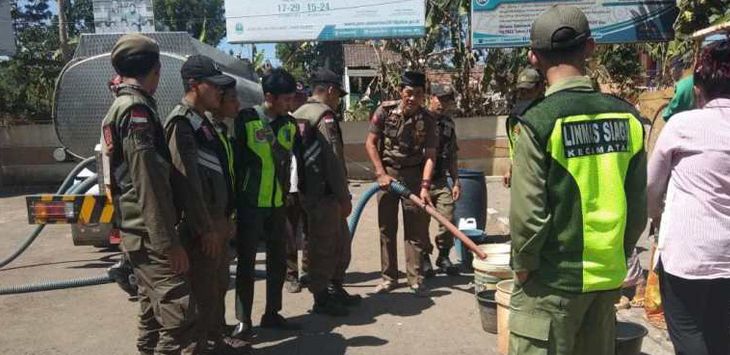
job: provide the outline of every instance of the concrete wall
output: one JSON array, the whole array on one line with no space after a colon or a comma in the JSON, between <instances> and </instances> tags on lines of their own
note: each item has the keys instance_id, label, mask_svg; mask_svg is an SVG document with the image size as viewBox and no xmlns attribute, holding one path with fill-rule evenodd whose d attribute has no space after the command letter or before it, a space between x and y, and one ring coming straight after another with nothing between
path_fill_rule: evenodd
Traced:
<instances>
[{"instance_id":1,"label":"concrete wall","mask_svg":"<svg viewBox=\"0 0 730 355\"><path fill-rule=\"evenodd\" d=\"M62 146L56 137L53 125L30 125L22 126L0 127L0 186L57 184L61 182L66 175L73 167L74 163L57 163L52 156L53 149ZM459 167L484 171L486 175L501 175L509 165L507 143L504 124L505 117L493 117L460 118L455 120L460 149L459 154ZM351 178L358 179L369 179L373 177L372 168L364 148L364 142L368 132L368 122L345 122L342 126L346 157Z\"/></svg>"},{"instance_id":2,"label":"concrete wall","mask_svg":"<svg viewBox=\"0 0 730 355\"><path fill-rule=\"evenodd\" d=\"M53 125L31 125L0 127L0 186L38 185L59 184L73 167L74 163L59 163L54 160L52 154L54 150L61 145L56 136Z\"/></svg>"},{"instance_id":3,"label":"concrete wall","mask_svg":"<svg viewBox=\"0 0 730 355\"><path fill-rule=\"evenodd\" d=\"M457 135L459 142L459 167L464 168L484 171L486 176L495 175L502 175L509 167L508 143L505 130L505 116L489 116L487 117L459 118L455 119ZM345 153L350 177L357 179L371 179L374 175L364 145L368 130L369 122L345 122L342 127L345 146Z\"/></svg>"}]
</instances>

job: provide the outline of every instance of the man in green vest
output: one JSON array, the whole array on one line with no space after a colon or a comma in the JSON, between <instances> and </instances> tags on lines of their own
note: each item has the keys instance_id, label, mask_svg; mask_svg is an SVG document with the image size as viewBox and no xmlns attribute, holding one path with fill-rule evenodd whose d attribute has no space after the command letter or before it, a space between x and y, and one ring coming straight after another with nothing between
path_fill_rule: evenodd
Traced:
<instances>
[{"instance_id":1,"label":"man in green vest","mask_svg":"<svg viewBox=\"0 0 730 355\"><path fill-rule=\"evenodd\" d=\"M348 187L347 170L344 156L342 135L336 111L342 97L348 94L342 87L340 77L328 69L318 69L312 75L313 94L311 98L293 114L299 124L303 145L301 168L303 180L300 191L303 197L303 206L306 211L307 223L307 245L309 260L310 291L314 297L313 312L334 316L344 316L350 314L346 307L356 305L360 300L359 296L349 295L343 287L345 273L350 261L351 238L346 219L352 210L351 197Z\"/></svg>"},{"instance_id":2,"label":"man in green vest","mask_svg":"<svg viewBox=\"0 0 730 355\"><path fill-rule=\"evenodd\" d=\"M181 70L185 95L181 102L169 114L165 124L166 134L174 168L171 180L176 192L174 197L180 204L182 211L178 229L190 257L190 274L192 290L199 314L196 337L200 351L218 353L228 351L228 346L223 340L223 330L218 316L226 310L221 302L228 285L228 269L226 245L230 240L233 230L233 190L232 153L227 137L219 135L214 123L207 117L206 112L219 112L225 89L235 87L236 80L222 73L213 59L200 55L194 55L187 58Z\"/></svg>"},{"instance_id":3,"label":"man in green vest","mask_svg":"<svg viewBox=\"0 0 730 355\"><path fill-rule=\"evenodd\" d=\"M646 161L643 126L634 107L620 99L596 91L586 73L586 62L595 48L587 18L578 7L557 5L552 7L538 17L532 25L530 62L546 76L549 86L544 99L513 118L518 120L518 138L515 148L511 195L512 268L515 272L515 286L511 298L509 354L613 355L616 323L614 306L627 271L626 262L646 224Z\"/></svg>"},{"instance_id":4,"label":"man in green vest","mask_svg":"<svg viewBox=\"0 0 730 355\"><path fill-rule=\"evenodd\" d=\"M180 237L175 230L177 219L170 178L172 166L171 159L153 95L157 89L160 77L159 45L150 38L137 34L121 36L111 51L112 66L121 77L121 84L115 87L115 100L102 123L102 148L105 186L112 196L119 219L122 249L130 262L138 281L139 317L137 348L140 354L178 354L191 351L195 346L193 334L196 316L195 307L191 301L191 285L188 277L189 259Z\"/></svg>"},{"instance_id":5,"label":"man in green vest","mask_svg":"<svg viewBox=\"0 0 730 355\"><path fill-rule=\"evenodd\" d=\"M238 262L236 282L236 316L240 322L233 333L234 337L247 340L253 335L251 314L253 302L256 253L259 240L266 243L266 309L260 323L261 327L269 328L290 329L295 327L278 314L282 307L282 293L286 271L286 246L287 240L285 198L290 186L290 167L292 154L298 144L297 126L289 113L296 90L296 81L289 73L281 69L275 69L261 79L265 100L262 105L241 111L235 119L236 187L238 232L235 241L238 254Z\"/></svg>"}]
</instances>

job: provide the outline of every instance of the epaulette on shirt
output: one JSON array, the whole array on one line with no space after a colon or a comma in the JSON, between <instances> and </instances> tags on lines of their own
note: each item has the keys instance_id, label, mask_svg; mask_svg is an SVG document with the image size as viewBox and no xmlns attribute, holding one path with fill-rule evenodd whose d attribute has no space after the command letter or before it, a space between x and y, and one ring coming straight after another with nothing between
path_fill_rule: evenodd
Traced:
<instances>
[{"instance_id":1,"label":"epaulette on shirt","mask_svg":"<svg viewBox=\"0 0 730 355\"><path fill-rule=\"evenodd\" d=\"M399 102L398 100L392 100L390 101L385 101L380 105L384 108L391 108L397 106L398 106Z\"/></svg>"},{"instance_id":2,"label":"epaulette on shirt","mask_svg":"<svg viewBox=\"0 0 730 355\"><path fill-rule=\"evenodd\" d=\"M514 107L510 114L505 122L506 131L508 135L513 134L519 134L519 128L517 128L517 123L525 124L532 128L526 121L523 117L526 112L533 107L545 99L541 97L528 102L521 103L521 104ZM516 128L518 131L513 132Z\"/></svg>"}]
</instances>

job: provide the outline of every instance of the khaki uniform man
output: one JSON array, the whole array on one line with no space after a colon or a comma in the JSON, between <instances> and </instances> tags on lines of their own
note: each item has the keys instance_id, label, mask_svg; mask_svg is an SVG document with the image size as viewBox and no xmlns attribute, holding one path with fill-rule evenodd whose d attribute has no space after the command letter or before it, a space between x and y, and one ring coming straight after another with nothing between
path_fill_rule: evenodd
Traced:
<instances>
[{"instance_id":1,"label":"khaki uniform man","mask_svg":"<svg viewBox=\"0 0 730 355\"><path fill-rule=\"evenodd\" d=\"M407 71L403 76L400 88L401 100L383 103L372 116L366 148L371 161L375 168L379 184L384 191L394 179L401 180L412 192L420 191L420 197L430 205L431 178L434 168L438 138L435 123L430 114L423 108L424 100L425 74ZM404 224L407 274L408 282L414 294L422 298L428 294L423 284L422 259L423 252L431 249L428 233L429 216L411 201L402 201ZM375 288L375 293L387 293L396 287L398 278L396 239L398 226L397 209L401 199L392 193L381 193L378 198L378 218L380 226L381 260L383 282Z\"/></svg>"},{"instance_id":2,"label":"khaki uniform man","mask_svg":"<svg viewBox=\"0 0 730 355\"><path fill-rule=\"evenodd\" d=\"M454 104L454 95L452 87L448 85L433 85L429 109L435 119L439 134L439 147L437 151L437 159L432 180L431 197L437 211L449 220L453 220L454 202L460 198L461 189L458 172L458 148L455 123L448 113ZM439 253L436 261L437 271L451 275L458 275L458 268L450 261L449 254L454 244L454 236L443 226L439 224L439 230L435 240ZM424 256L424 273L427 277L431 277L435 274L429 258L430 250ZM448 186L447 173L452 177L453 187Z\"/></svg>"},{"instance_id":3,"label":"khaki uniform man","mask_svg":"<svg viewBox=\"0 0 730 355\"><path fill-rule=\"evenodd\" d=\"M303 198L303 206L306 211L308 231L307 236L307 245L309 260L310 291L314 297L313 312L336 316L344 316L349 313L345 306L358 304L360 296L349 295L342 286L345 273L350 261L351 249L351 239L346 220L352 209L351 198L348 187L347 172L344 156L342 135L335 109L339 106L340 98L348 93L341 87L341 79L332 71L325 69L319 69L312 74L313 96L293 114L299 125L302 138L302 178L301 191Z\"/></svg>"},{"instance_id":4,"label":"khaki uniform man","mask_svg":"<svg viewBox=\"0 0 730 355\"><path fill-rule=\"evenodd\" d=\"M528 67L519 72L516 88L517 88L516 100L510 116L518 117L525 113L531 105L544 97L545 89L544 79L540 73L534 68ZM510 158L513 158L514 148L519 131L516 124L517 119L507 120L507 128L509 143ZM511 184L512 166L510 165L509 170L503 175L503 182L504 186L509 188Z\"/></svg>"},{"instance_id":5,"label":"khaki uniform man","mask_svg":"<svg viewBox=\"0 0 730 355\"><path fill-rule=\"evenodd\" d=\"M191 288L187 273L189 266L188 257L181 240L175 230L177 220L172 188L170 182L172 164L153 94L158 86L160 74L159 48L156 42L139 34L123 35L114 46L111 53L112 63L122 82L117 88L115 100L102 122L102 139L104 166L104 181L118 211L123 250L132 265L138 281L140 313L137 349L142 354L178 354L193 349L192 334L196 312L191 300Z\"/></svg>"},{"instance_id":6,"label":"khaki uniform man","mask_svg":"<svg viewBox=\"0 0 730 355\"><path fill-rule=\"evenodd\" d=\"M510 226L512 235L511 265L516 275L510 308L509 354L614 355L616 318L614 306L620 295L620 289L627 272L626 262L647 223L646 181L647 177L643 127L640 116L632 105L614 97L596 91L586 73L586 60L595 48L587 18L578 7L557 5L552 7L538 17L532 25L530 62L547 76L549 87L543 100L533 105L518 118L519 134L515 147L511 194Z\"/></svg>"},{"instance_id":7,"label":"khaki uniform man","mask_svg":"<svg viewBox=\"0 0 730 355\"><path fill-rule=\"evenodd\" d=\"M166 134L174 168L172 183L178 193L174 196L182 210L180 222L178 226L179 233L184 238L191 265L190 275L193 294L199 313L196 335L200 349L222 351L222 336L224 332L221 316L225 311L223 300L228 284L228 256L225 248L233 233L233 190L232 151L226 135L220 134L205 112L218 111L222 102L222 91L235 86L235 79L222 74L213 60L204 56L196 55L188 57L181 70L186 94L181 103L172 110L165 123Z\"/></svg>"}]
</instances>

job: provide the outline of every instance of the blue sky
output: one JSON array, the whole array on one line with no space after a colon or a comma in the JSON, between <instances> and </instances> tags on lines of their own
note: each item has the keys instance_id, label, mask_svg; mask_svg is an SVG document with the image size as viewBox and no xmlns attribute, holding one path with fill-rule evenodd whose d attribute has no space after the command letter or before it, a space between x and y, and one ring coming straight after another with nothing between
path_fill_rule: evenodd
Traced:
<instances>
[{"instance_id":1,"label":"blue sky","mask_svg":"<svg viewBox=\"0 0 730 355\"><path fill-rule=\"evenodd\" d=\"M250 58L251 54L251 44L231 44L227 42L227 38L223 38L218 46L218 48L227 53L232 49L235 54L242 53L243 58ZM263 51L266 58L271 61L272 65L276 67L281 65L280 61L276 58L275 45L274 43L260 43L255 45L259 52Z\"/></svg>"}]
</instances>

